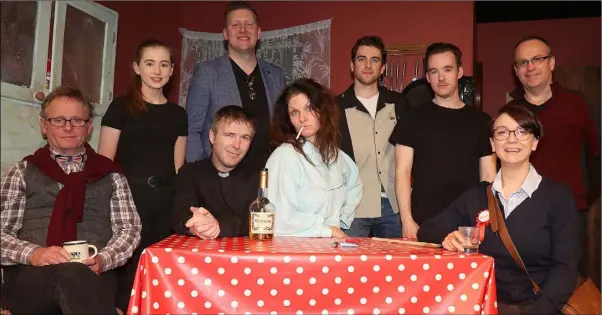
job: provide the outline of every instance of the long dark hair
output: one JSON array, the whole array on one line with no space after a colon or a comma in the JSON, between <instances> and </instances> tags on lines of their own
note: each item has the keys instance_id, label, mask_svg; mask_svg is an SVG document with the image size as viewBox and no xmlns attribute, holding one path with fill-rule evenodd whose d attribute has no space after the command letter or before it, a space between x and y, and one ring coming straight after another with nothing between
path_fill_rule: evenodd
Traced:
<instances>
[{"instance_id":1,"label":"long dark hair","mask_svg":"<svg viewBox=\"0 0 602 315\"><path fill-rule=\"evenodd\" d=\"M341 139L339 128L339 111L334 97L328 89L312 79L306 78L300 78L285 88L275 104L271 122L271 143L274 148L279 146L284 143L288 143L294 146L295 150L304 156L309 162L313 164L302 149L303 139L296 140L296 131L290 120L288 109L288 102L294 96L300 94L304 94L309 100L311 108L317 115L320 123L320 128L315 137L315 145L320 153L322 159L325 164L329 165L337 160L338 156L338 150Z\"/></svg>"},{"instance_id":2,"label":"long dark hair","mask_svg":"<svg viewBox=\"0 0 602 315\"><path fill-rule=\"evenodd\" d=\"M127 95L126 107L132 115L136 115L138 112L147 110L147 106L141 91L142 81L140 75L136 74L132 68L133 82ZM137 48L134 55L134 62L140 66L141 59L145 49L148 48L162 47L168 50L170 54L170 63L173 64L173 56L172 49L164 43L155 39L150 39L141 43ZM168 96L171 89L171 80L169 80L163 88L163 92L164 96Z\"/></svg>"}]
</instances>

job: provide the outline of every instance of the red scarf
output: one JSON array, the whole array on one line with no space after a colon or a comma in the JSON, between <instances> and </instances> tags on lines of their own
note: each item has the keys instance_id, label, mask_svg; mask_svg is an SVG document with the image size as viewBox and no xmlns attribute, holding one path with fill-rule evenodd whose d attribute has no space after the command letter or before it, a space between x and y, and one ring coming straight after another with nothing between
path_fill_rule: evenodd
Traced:
<instances>
[{"instance_id":1,"label":"red scarf","mask_svg":"<svg viewBox=\"0 0 602 315\"><path fill-rule=\"evenodd\" d=\"M62 246L63 242L77 240L77 223L82 223L85 197L86 184L94 182L102 178L111 173L124 173L118 166L108 158L97 153L86 143L85 145L86 153L86 159L83 171L66 174L57 162L51 157L51 153L48 145L39 149L32 155L25 157L24 160L35 165L47 176L51 179L63 185L57 196L48 228L47 241L47 246Z\"/></svg>"}]
</instances>

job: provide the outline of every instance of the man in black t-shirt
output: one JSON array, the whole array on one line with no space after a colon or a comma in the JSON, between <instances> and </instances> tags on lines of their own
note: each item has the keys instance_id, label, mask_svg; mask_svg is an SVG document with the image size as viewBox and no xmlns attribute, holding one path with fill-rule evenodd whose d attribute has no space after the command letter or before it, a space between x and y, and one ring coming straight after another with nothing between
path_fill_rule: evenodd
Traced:
<instances>
[{"instance_id":1,"label":"man in black t-shirt","mask_svg":"<svg viewBox=\"0 0 602 315\"><path fill-rule=\"evenodd\" d=\"M492 181L496 173L495 158L489 140L489 126L491 118L486 114L464 104L458 94L458 81L463 75L461 52L455 45L444 43L436 43L429 46L425 56L428 81L435 94L434 100L412 109L409 114L401 117L390 138L390 142L396 145L396 185L397 202L400 210L404 237L415 238L420 224L436 215L466 190L481 181Z\"/></svg>"},{"instance_id":2,"label":"man in black t-shirt","mask_svg":"<svg viewBox=\"0 0 602 315\"><path fill-rule=\"evenodd\" d=\"M172 225L176 233L194 236L204 239L214 239L218 237L248 236L248 208L251 202L256 198L259 181L259 174L264 165L256 163L240 163L249 151L255 132L255 123L248 113L241 107L234 105L230 105L222 108L216 113L209 136L212 152L210 157L199 161L185 164L180 170L177 176L176 183Z\"/></svg>"}]
</instances>

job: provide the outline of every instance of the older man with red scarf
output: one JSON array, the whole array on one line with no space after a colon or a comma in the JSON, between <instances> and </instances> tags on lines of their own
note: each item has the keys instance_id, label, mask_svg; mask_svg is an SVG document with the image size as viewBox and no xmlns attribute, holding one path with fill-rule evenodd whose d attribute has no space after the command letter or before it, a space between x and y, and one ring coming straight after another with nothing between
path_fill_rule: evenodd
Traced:
<instances>
[{"instance_id":1,"label":"older man with red scarf","mask_svg":"<svg viewBox=\"0 0 602 315\"><path fill-rule=\"evenodd\" d=\"M86 142L92 130L93 105L76 88L60 87L47 96L41 106L40 128L49 143L9 168L2 178L0 189L1 207L1 261L5 274L4 296L5 304L12 313L50 313L61 312L65 314L115 314L116 280L113 269L125 263L139 243L141 227L140 220L126 179L116 164L107 158L96 153ZM98 248L98 256L80 262L72 262L70 254L62 246L65 241L84 240Z\"/></svg>"}]
</instances>

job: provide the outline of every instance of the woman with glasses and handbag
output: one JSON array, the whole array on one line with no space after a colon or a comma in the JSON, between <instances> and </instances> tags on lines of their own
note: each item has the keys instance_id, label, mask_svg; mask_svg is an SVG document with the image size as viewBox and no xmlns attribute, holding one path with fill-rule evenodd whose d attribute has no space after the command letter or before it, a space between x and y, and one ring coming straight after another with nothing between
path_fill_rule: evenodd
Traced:
<instances>
[{"instance_id":1,"label":"woman with glasses and handbag","mask_svg":"<svg viewBox=\"0 0 602 315\"><path fill-rule=\"evenodd\" d=\"M497 289L498 309L500 314L558 314L575 290L577 278L577 210L575 201L568 186L540 176L528 160L543 134L543 127L535 115L522 105L505 105L492 125L491 146L501 162L501 167L492 183L484 182L465 192L439 215L421 225L417 235L420 241L441 243L446 250L464 252L462 236L457 229L462 226L478 226L480 234L479 252L494 258ZM528 273L524 272L520 264L513 257L514 252L518 252Z\"/></svg>"},{"instance_id":2,"label":"woman with glasses and handbag","mask_svg":"<svg viewBox=\"0 0 602 315\"><path fill-rule=\"evenodd\" d=\"M142 224L141 243L127 264L118 270L119 282L118 306L121 310L126 311L139 258L143 249L171 234L169 225L174 195L174 182L177 171L184 163L186 142L188 131L187 115L184 109L166 98L169 81L174 69L171 48L160 41L151 39L140 44L136 50L133 64L134 82L129 93L114 100L109 106L102 120L98 152L112 159L122 167L127 177Z\"/></svg>"}]
</instances>

